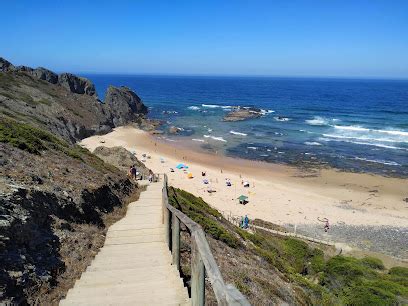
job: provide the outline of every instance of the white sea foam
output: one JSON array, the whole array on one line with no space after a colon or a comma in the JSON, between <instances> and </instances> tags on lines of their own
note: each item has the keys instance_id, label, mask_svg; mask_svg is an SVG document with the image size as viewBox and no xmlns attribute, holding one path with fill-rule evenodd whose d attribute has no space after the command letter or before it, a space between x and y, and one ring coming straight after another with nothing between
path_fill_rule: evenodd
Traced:
<instances>
[{"instance_id":1,"label":"white sea foam","mask_svg":"<svg viewBox=\"0 0 408 306\"><path fill-rule=\"evenodd\" d=\"M310 125L321 126L325 125L329 125L329 124L331 120L320 116L316 116L312 119L306 120L304 121Z\"/></svg>"},{"instance_id":2,"label":"white sea foam","mask_svg":"<svg viewBox=\"0 0 408 306\"><path fill-rule=\"evenodd\" d=\"M321 146L322 144L318 142L304 142L304 144L314 146Z\"/></svg>"},{"instance_id":3,"label":"white sea foam","mask_svg":"<svg viewBox=\"0 0 408 306\"><path fill-rule=\"evenodd\" d=\"M247 149L257 150L257 147L250 146L246 148L249 148Z\"/></svg>"},{"instance_id":4,"label":"white sea foam","mask_svg":"<svg viewBox=\"0 0 408 306\"><path fill-rule=\"evenodd\" d=\"M363 145L372 146L390 149L401 150L408 151L408 149L405 148L388 145L383 144L379 143L365 142L361 141L357 141L346 139L339 139L323 138L319 138L319 141L324 141L328 142L332 141L337 142L343 142L357 144Z\"/></svg>"},{"instance_id":5,"label":"white sea foam","mask_svg":"<svg viewBox=\"0 0 408 306\"><path fill-rule=\"evenodd\" d=\"M325 137L333 138L346 139L350 139L363 140L370 141L387 142L394 143L398 142L403 143L408 142L408 140L403 140L396 138L386 138L382 137L380 138L365 136L357 136L359 135L354 136L350 136L331 134L321 134Z\"/></svg>"},{"instance_id":6,"label":"white sea foam","mask_svg":"<svg viewBox=\"0 0 408 306\"><path fill-rule=\"evenodd\" d=\"M408 131L394 130L388 129L386 130L382 129L376 130L378 129L371 129L359 126L346 126L334 125L334 128L340 130L352 131L365 132L377 133L393 135L397 136L408 137Z\"/></svg>"},{"instance_id":7,"label":"white sea foam","mask_svg":"<svg viewBox=\"0 0 408 306\"><path fill-rule=\"evenodd\" d=\"M282 117L278 116L280 117L274 117L275 120L278 121L284 122L292 120L291 119L286 117Z\"/></svg>"},{"instance_id":8,"label":"white sea foam","mask_svg":"<svg viewBox=\"0 0 408 306\"><path fill-rule=\"evenodd\" d=\"M363 158L355 157L355 159L365 161L374 163L378 163L388 165L395 166L399 166L401 165L396 162L392 161L376 160L369 159Z\"/></svg>"},{"instance_id":9,"label":"white sea foam","mask_svg":"<svg viewBox=\"0 0 408 306\"><path fill-rule=\"evenodd\" d=\"M262 109L261 110L262 115L265 115L270 113L274 113L276 111L272 110L268 110Z\"/></svg>"},{"instance_id":10,"label":"white sea foam","mask_svg":"<svg viewBox=\"0 0 408 306\"><path fill-rule=\"evenodd\" d=\"M230 134L242 136L247 136L247 134L245 133L237 132L232 130L231 129Z\"/></svg>"},{"instance_id":11,"label":"white sea foam","mask_svg":"<svg viewBox=\"0 0 408 306\"><path fill-rule=\"evenodd\" d=\"M193 110L200 110L200 107L196 106L189 106L188 109Z\"/></svg>"},{"instance_id":12,"label":"white sea foam","mask_svg":"<svg viewBox=\"0 0 408 306\"><path fill-rule=\"evenodd\" d=\"M207 104L203 104L200 106L207 108L218 108L229 109L234 107L232 106L225 106L219 105Z\"/></svg>"},{"instance_id":13,"label":"white sea foam","mask_svg":"<svg viewBox=\"0 0 408 306\"><path fill-rule=\"evenodd\" d=\"M223 137L219 137L208 135L203 135L203 137L212 139L218 141L227 142Z\"/></svg>"},{"instance_id":14,"label":"white sea foam","mask_svg":"<svg viewBox=\"0 0 408 306\"><path fill-rule=\"evenodd\" d=\"M204 142L206 140L202 139L194 139L193 137L192 141L200 142Z\"/></svg>"}]
</instances>

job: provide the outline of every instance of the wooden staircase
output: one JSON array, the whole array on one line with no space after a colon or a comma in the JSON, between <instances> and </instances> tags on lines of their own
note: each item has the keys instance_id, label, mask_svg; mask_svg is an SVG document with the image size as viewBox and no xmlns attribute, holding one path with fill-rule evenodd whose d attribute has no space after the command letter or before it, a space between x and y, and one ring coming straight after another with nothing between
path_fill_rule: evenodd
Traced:
<instances>
[{"instance_id":1,"label":"wooden staircase","mask_svg":"<svg viewBox=\"0 0 408 306\"><path fill-rule=\"evenodd\" d=\"M142 192L138 201L129 204L126 216L111 226L108 230L105 243L88 268L76 282L73 288L68 291L66 298L60 301L60 305L191 305L187 290L184 286L176 265L172 265L172 258L167 244L165 227L162 221L163 216L162 195L163 183L153 183L148 186L146 191Z\"/></svg>"}]
</instances>

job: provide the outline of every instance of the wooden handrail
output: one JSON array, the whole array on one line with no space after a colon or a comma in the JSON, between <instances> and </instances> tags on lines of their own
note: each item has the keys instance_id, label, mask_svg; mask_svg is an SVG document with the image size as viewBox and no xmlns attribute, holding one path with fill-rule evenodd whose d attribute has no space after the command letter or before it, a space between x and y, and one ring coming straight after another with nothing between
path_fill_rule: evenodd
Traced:
<instances>
[{"instance_id":1,"label":"wooden handrail","mask_svg":"<svg viewBox=\"0 0 408 306\"><path fill-rule=\"evenodd\" d=\"M201 226L192 220L186 215L174 207L169 204L167 187L167 175L162 173L163 179L162 201L163 207L163 217L162 221L166 229L166 240L172 253L173 262L179 269L180 265L180 222L184 224L189 230L191 235L192 252L191 269L191 298L193 306L203 306L205 302L205 275L207 275L212 286L218 305L239 305L246 306L250 305L248 301L236 287L230 284L226 285L206 239L205 234Z\"/></svg>"}]
</instances>

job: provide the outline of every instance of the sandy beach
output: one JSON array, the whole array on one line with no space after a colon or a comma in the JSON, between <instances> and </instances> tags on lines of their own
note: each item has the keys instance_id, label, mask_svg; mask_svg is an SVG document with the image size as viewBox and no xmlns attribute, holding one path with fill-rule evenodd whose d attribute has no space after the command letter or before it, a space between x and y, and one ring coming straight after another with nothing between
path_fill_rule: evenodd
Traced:
<instances>
[{"instance_id":1,"label":"sandy beach","mask_svg":"<svg viewBox=\"0 0 408 306\"><path fill-rule=\"evenodd\" d=\"M332 238L330 231L337 227L388 227L403 231L401 238L396 244L407 242L408 214L408 204L404 199L408 197L408 180L367 174L342 172L331 169L322 169L312 173L289 166L237 159L196 151L183 144L167 141L132 127L121 127L106 135L89 137L80 143L91 151L100 145L110 147L121 146L135 153L140 160L144 153L152 157L146 160L145 165L157 173L168 173L170 185L183 189L203 198L208 203L224 213L239 216L247 215L251 219L258 218L289 227L296 225L299 229L314 229L316 235L322 238ZM332 228L328 233L324 233L322 219L327 217ZM239 205L237 199L241 195L248 196L248 205ZM189 166L188 172L175 168L180 162ZM406 256L408 245L403 243L401 256ZM246 188L242 185L242 181L249 181L250 187ZM208 194L209 186L217 192ZM232 186L227 186L226 179L231 180ZM209 185L204 184L202 179L208 179ZM188 178L186 173L192 173L193 178ZM206 176L202 177L201 172L206 172ZM172 167L176 172L169 172Z\"/></svg>"}]
</instances>

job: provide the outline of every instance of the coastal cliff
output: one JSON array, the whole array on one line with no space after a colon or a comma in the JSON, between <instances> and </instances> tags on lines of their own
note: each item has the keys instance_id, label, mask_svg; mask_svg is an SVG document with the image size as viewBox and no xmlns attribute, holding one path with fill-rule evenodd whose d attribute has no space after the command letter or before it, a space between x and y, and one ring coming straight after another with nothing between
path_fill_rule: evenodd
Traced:
<instances>
[{"instance_id":1,"label":"coastal cliff","mask_svg":"<svg viewBox=\"0 0 408 306\"><path fill-rule=\"evenodd\" d=\"M65 73L58 75L44 68L17 67L0 58L0 252L0 303L22 305L56 305L86 267L104 241L105 228L122 217L129 201L137 198L140 191L137 185L128 179L124 171L107 163L74 143L79 140L94 134L107 132L117 126L143 119L148 110L138 96L127 88L110 87L105 102L98 101L94 84L89 80ZM104 158L117 153L101 149ZM137 159L130 155L126 160L139 165Z\"/></svg>"},{"instance_id":2,"label":"coastal cliff","mask_svg":"<svg viewBox=\"0 0 408 306\"><path fill-rule=\"evenodd\" d=\"M109 86L104 103L98 100L94 84L89 80L68 73L56 74L44 68L32 68L24 66L15 66L0 57L0 112L4 115L11 114L19 119L23 119L33 125L38 127L47 129L51 132L59 135L71 143L92 135L109 132L113 128L143 119L148 110L141 100L134 92L127 88Z\"/></svg>"}]
</instances>

